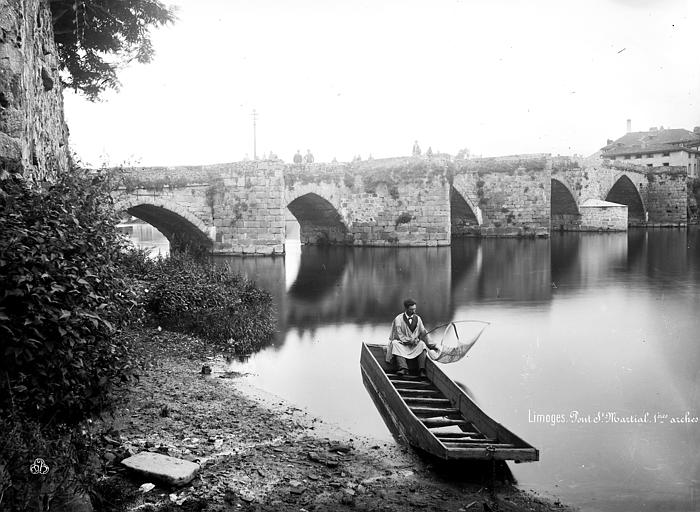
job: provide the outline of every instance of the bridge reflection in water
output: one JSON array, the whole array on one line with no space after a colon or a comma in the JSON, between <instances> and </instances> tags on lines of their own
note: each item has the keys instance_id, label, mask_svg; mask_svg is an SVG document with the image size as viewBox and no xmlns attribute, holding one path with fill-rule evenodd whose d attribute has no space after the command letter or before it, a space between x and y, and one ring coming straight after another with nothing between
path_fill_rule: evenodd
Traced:
<instances>
[{"instance_id":1,"label":"bridge reflection in water","mask_svg":"<svg viewBox=\"0 0 700 512\"><path fill-rule=\"evenodd\" d=\"M472 239L455 242L454 247L414 248L356 248L304 246L289 249L286 257L215 257L216 263L229 265L233 271L241 272L272 293L278 312L281 334L288 328L304 330L330 324L353 323L384 326L402 309L402 301L407 297L414 297L419 303L420 314L433 325L449 322L453 317L456 304L491 300L537 302L545 302L551 299L551 283L549 263L549 244L548 240L488 239L478 243ZM291 285L285 279L285 275L296 276ZM290 260L299 267L288 268ZM283 335L278 341L284 343Z\"/></svg>"},{"instance_id":2,"label":"bridge reflection in water","mask_svg":"<svg viewBox=\"0 0 700 512\"><path fill-rule=\"evenodd\" d=\"M627 233L592 234L556 233L548 240L490 239L453 240L453 247L416 249L289 247L286 256L216 258L249 276L271 292L278 312L278 336L273 344L236 369L251 372L254 383L358 434L390 439L388 431L363 387L359 370L360 341L382 342L387 339L391 318L400 311L403 297L413 296L428 327L465 317L493 322L466 359L443 367L450 376L468 386L486 412L541 450L540 463L511 466L522 486L552 493L585 510L617 511L658 510L699 510L700 488L700 342L700 230L631 230ZM645 413L667 415L663 423L622 423L613 419L643 417ZM610 421L584 423L570 421L576 410L583 419L601 414ZM538 421L536 414L563 417L563 421ZM687 416L698 423L670 423L670 418Z\"/></svg>"},{"instance_id":3,"label":"bridge reflection in water","mask_svg":"<svg viewBox=\"0 0 700 512\"><path fill-rule=\"evenodd\" d=\"M356 433L388 438L389 434L362 386L358 365L360 340L383 342L388 336L390 319L401 310L402 298L413 295L428 326L466 318L490 320L492 324L466 359L444 367L448 374L469 386L487 412L541 450L541 463L511 466L524 487L552 492L585 510L698 509L700 473L696 455L700 450L700 424L638 423L573 423L570 414L628 417L658 414L700 417L700 345L696 339L700 328L700 235L698 230L632 230L627 233L595 234L554 234L550 240L487 239L454 240L452 248L382 249L304 247L278 258L229 258L224 260L272 292L278 310L279 332L275 345L258 353L239 369L254 373L251 379L258 385ZM560 423L535 420L533 414L560 415L566 420Z\"/></svg>"}]
</instances>

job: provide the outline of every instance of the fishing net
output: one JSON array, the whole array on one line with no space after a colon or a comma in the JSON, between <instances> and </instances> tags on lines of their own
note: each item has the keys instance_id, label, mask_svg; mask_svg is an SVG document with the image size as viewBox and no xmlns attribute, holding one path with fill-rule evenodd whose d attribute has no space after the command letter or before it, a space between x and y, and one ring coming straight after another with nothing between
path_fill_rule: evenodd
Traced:
<instances>
[{"instance_id":1,"label":"fishing net","mask_svg":"<svg viewBox=\"0 0 700 512\"><path fill-rule=\"evenodd\" d=\"M491 323L477 320L462 320L448 323L437 327L429 332L432 333L437 331L437 336L442 332L441 337L436 349L428 349L428 355L434 361L441 363L450 363L458 361L463 358L474 345L486 328Z\"/></svg>"}]
</instances>

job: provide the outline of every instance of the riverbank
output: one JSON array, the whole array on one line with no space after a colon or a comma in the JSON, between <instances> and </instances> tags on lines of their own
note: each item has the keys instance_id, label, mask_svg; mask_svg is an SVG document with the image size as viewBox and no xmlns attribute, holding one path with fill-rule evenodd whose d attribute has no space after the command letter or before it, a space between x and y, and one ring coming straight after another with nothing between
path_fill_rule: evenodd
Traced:
<instances>
[{"instance_id":1,"label":"riverbank","mask_svg":"<svg viewBox=\"0 0 700 512\"><path fill-rule=\"evenodd\" d=\"M548 512L572 509L506 484L499 484L494 493L488 487L491 477L488 467L476 468L438 465L418 458L413 451L392 443L381 443L369 438L360 438L310 415L277 398L252 387L236 374L226 372L225 360L196 338L154 329L131 331L141 368L138 382L123 391L113 417L104 426L102 461L103 476L98 483L94 504L96 511L155 510L221 511L228 510L378 510L399 511L414 508L441 511L474 511L491 510ZM129 475L118 463L126 455L148 450L198 462L202 468L194 481L182 488L174 488ZM157 486L145 493L138 489L143 483L153 483ZM208 375L202 375L202 365L210 365L214 371Z\"/></svg>"}]
</instances>

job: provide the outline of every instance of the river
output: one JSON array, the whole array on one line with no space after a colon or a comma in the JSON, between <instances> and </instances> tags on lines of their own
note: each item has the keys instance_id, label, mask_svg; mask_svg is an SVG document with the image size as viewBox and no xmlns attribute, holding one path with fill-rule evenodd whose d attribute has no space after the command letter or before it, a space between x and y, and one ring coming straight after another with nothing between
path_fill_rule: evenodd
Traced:
<instances>
[{"instance_id":1,"label":"river","mask_svg":"<svg viewBox=\"0 0 700 512\"><path fill-rule=\"evenodd\" d=\"M272 293L277 310L278 336L273 344L234 367L259 386L355 433L391 441L391 437L362 384L359 363L360 341L385 342L391 320L401 310L404 297L413 297L428 328L453 320L476 319L492 322L465 360L442 367L452 378L466 385L478 404L495 419L540 450L540 462L510 466L522 488L555 495L585 511L700 510L700 229L692 229L632 230L627 233L601 234L556 233L549 239L468 239L455 241L451 248L320 248L289 243L285 257L217 257L217 261L249 276Z\"/></svg>"}]
</instances>

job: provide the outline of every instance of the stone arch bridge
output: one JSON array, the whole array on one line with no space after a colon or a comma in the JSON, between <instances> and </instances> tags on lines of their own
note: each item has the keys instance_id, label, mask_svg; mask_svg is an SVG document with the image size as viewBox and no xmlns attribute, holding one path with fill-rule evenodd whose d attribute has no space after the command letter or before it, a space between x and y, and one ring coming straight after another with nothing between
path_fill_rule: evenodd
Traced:
<instances>
[{"instance_id":1,"label":"stone arch bridge","mask_svg":"<svg viewBox=\"0 0 700 512\"><path fill-rule=\"evenodd\" d=\"M552 229L575 230L621 230L630 225L684 225L686 221L686 177L684 168L667 167L659 168L619 167L599 161L592 165L566 158L552 158L545 154L456 161L423 157L384 159L342 164L287 165L279 161L260 161L190 167L121 168L121 185L113 194L117 207L157 227L175 247L199 247L218 254L283 254L288 211L299 221L302 243L375 246L443 246L456 236L548 236Z\"/></svg>"}]
</instances>

